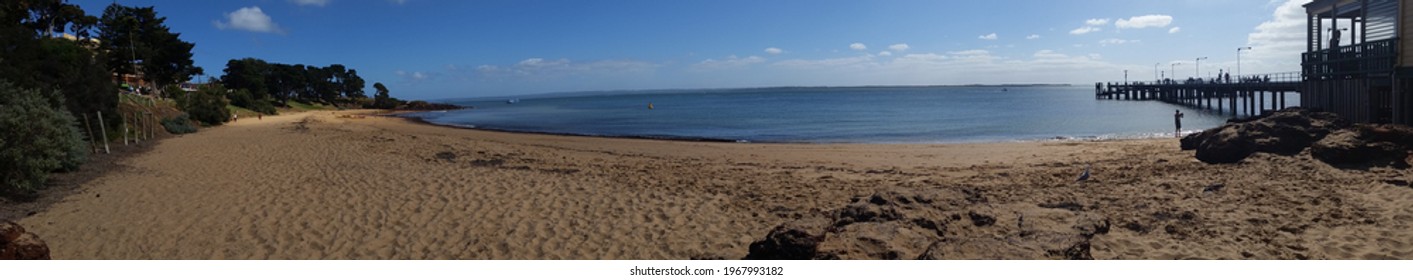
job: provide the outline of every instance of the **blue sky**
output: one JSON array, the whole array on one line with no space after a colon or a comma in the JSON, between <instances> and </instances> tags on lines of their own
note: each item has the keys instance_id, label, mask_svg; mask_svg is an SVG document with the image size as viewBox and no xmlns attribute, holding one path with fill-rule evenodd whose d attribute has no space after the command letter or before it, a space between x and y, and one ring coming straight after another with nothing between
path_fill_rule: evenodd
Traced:
<instances>
[{"instance_id":1,"label":"blue sky","mask_svg":"<svg viewBox=\"0 0 1413 280\"><path fill-rule=\"evenodd\" d=\"M1202 74L1236 68L1237 47L1253 46L1242 54L1242 73L1297 71L1304 38L1303 0L888 1L662 1L654 0L606 1L266 0L244 1L118 1L128 6L154 6L183 39L195 43L195 60L209 75L218 76L228 59L253 57L279 63L324 65L338 63L354 68L369 82L383 82L400 98L430 99L594 90L787 86L920 85L1019 83L1087 83L1122 79L1126 69L1131 79L1153 79L1155 63L1166 73L1176 61L1179 77L1193 76L1195 57L1210 57L1200 63ZM111 0L74 2L97 16Z\"/></svg>"}]
</instances>

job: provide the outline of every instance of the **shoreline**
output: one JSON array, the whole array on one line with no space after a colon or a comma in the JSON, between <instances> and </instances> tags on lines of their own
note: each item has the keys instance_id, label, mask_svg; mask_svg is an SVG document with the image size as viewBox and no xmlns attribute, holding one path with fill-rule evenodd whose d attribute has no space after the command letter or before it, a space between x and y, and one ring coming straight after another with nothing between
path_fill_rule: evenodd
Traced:
<instances>
[{"instance_id":1,"label":"shoreline","mask_svg":"<svg viewBox=\"0 0 1413 280\"><path fill-rule=\"evenodd\" d=\"M951 142L947 141L927 142L821 142L799 141L755 141L739 139L681 136L634 136L602 135L533 131L512 130L438 123L427 120L423 117L406 115L429 111L397 111L387 113L371 113L366 115L399 118L426 125L456 129L522 134L619 139L634 139L691 142L757 144L790 144L813 145L955 145L1009 143L1094 142L1139 141L1170 139L1178 139L1167 135L1137 136L1133 137L1119 136L1114 137L1094 136L1083 137L1061 136L1044 137L1031 139L1015 139L964 141ZM1195 133L1203 130L1183 131L1184 135Z\"/></svg>"},{"instance_id":2,"label":"shoreline","mask_svg":"<svg viewBox=\"0 0 1413 280\"><path fill-rule=\"evenodd\" d=\"M119 161L121 168L90 181L46 209L17 221L49 243L55 259L741 259L752 245L782 223L848 206L855 199L884 191L935 196L963 219L938 218L950 237L960 240L979 240L1031 231L1063 231L1076 216L1101 218L1113 228L1085 239L1095 259L1346 259L1413 258L1413 216L1413 190L1383 183L1386 177L1413 179L1409 172L1394 170L1341 170L1301 156L1257 155L1238 165L1209 165L1197 161L1173 139L1097 142L949 144L775 144L702 142L548 135L447 128L398 117L352 118L340 115L370 111L304 113L239 122L161 141L147 152ZM883 248L913 258L925 244ZM964 252L941 256L949 259L1001 258ZM1094 177L1085 183L1074 180L1090 164ZM973 227L969 212L995 222ZM1026 228L1017 228L1017 213L1024 213ZM1219 192L1202 191L1210 184L1224 184ZM1399 241L1408 246L1388 246L1387 240Z\"/></svg>"}]
</instances>

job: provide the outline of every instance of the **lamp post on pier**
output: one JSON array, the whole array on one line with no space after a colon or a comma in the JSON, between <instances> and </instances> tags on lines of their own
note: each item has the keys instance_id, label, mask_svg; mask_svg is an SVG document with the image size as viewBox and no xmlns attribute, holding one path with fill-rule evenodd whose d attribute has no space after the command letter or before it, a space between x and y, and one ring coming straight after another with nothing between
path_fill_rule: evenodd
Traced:
<instances>
[{"instance_id":1,"label":"lamp post on pier","mask_svg":"<svg viewBox=\"0 0 1413 280\"><path fill-rule=\"evenodd\" d=\"M1195 77L1199 78L1200 80L1200 61L1208 59L1208 57L1199 57L1195 59Z\"/></svg>"},{"instance_id":2,"label":"lamp post on pier","mask_svg":"<svg viewBox=\"0 0 1413 280\"><path fill-rule=\"evenodd\" d=\"M1160 72L1158 69L1158 68L1161 63L1155 63L1154 68L1155 80L1160 81L1161 81Z\"/></svg>"},{"instance_id":3,"label":"lamp post on pier","mask_svg":"<svg viewBox=\"0 0 1413 280\"><path fill-rule=\"evenodd\" d=\"M1176 78L1175 66L1179 65L1182 63L1180 62L1175 62L1171 64L1170 67L1171 68L1169 72L1173 72L1174 74L1174 80L1176 80L1177 76Z\"/></svg>"},{"instance_id":4,"label":"lamp post on pier","mask_svg":"<svg viewBox=\"0 0 1413 280\"><path fill-rule=\"evenodd\" d=\"M1237 48L1237 66L1238 78L1240 81L1241 77L1241 54L1243 50L1251 50L1252 48L1248 46L1249 47L1243 47Z\"/></svg>"}]
</instances>

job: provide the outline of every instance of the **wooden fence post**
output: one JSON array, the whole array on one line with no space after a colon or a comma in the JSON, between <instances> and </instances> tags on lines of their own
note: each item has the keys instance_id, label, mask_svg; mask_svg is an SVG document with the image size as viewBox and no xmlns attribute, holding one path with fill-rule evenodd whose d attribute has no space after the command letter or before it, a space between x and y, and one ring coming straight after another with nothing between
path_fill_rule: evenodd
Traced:
<instances>
[{"instance_id":1,"label":"wooden fence post","mask_svg":"<svg viewBox=\"0 0 1413 280\"><path fill-rule=\"evenodd\" d=\"M102 136L103 143L105 154L111 154L110 148L108 142L109 142L106 136L106 127L103 120L102 116L101 111L97 111L97 118L100 125L100 132Z\"/></svg>"},{"instance_id":2,"label":"wooden fence post","mask_svg":"<svg viewBox=\"0 0 1413 280\"><path fill-rule=\"evenodd\" d=\"M91 147L91 151L95 153L97 152L96 138L94 137L89 119L89 115L88 117L86 113L84 115L83 113L85 126L87 128L88 136L87 134Z\"/></svg>"}]
</instances>

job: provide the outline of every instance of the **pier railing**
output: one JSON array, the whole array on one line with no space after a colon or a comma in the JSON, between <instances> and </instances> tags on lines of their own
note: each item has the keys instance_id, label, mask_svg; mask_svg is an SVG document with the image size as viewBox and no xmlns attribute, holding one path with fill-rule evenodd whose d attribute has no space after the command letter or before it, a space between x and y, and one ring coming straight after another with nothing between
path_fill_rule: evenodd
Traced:
<instances>
[{"instance_id":1,"label":"pier railing","mask_svg":"<svg viewBox=\"0 0 1413 280\"><path fill-rule=\"evenodd\" d=\"M1153 86L1176 85L1228 85L1251 86L1276 85L1286 86L1292 84L1298 84L1304 81L1305 78L1302 72L1280 72L1278 73L1272 73L1232 76L1229 80L1224 76L1220 78L1215 77L1199 78L1189 78L1178 80L1170 79L1166 79L1155 81L1131 81L1126 84L1122 82L1099 83L1108 87L1123 86Z\"/></svg>"},{"instance_id":2,"label":"pier railing","mask_svg":"<svg viewBox=\"0 0 1413 280\"><path fill-rule=\"evenodd\" d=\"M1153 100L1237 115L1243 114L1252 115L1258 114L1265 110L1274 110L1286 107L1285 93L1300 93L1306 77L1300 71L1262 74L1244 75L1228 78L1228 76L1204 78L1189 78L1182 80L1169 79L1150 82L1122 82L1096 83L1096 99L1131 100Z\"/></svg>"}]
</instances>

